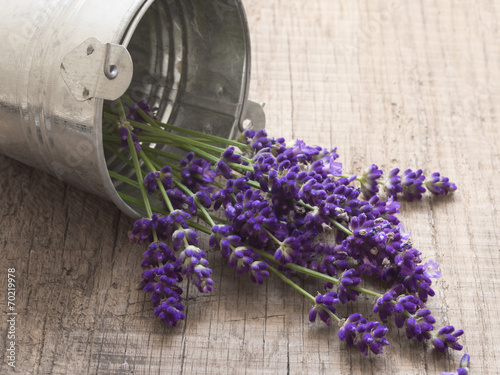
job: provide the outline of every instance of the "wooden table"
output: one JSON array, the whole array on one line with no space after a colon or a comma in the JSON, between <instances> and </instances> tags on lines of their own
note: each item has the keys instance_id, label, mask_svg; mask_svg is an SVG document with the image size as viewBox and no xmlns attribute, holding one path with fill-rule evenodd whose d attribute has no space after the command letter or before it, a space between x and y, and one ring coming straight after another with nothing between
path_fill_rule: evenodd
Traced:
<instances>
[{"instance_id":1,"label":"wooden table","mask_svg":"<svg viewBox=\"0 0 500 375\"><path fill-rule=\"evenodd\" d=\"M435 285L436 297L429 303L440 325L451 324L467 331L461 340L471 357L472 374L499 374L500 360L498 325L500 318L500 192L500 121L498 111L500 100L500 4L492 0L459 1L417 1L391 0L361 1L245 0L253 44L251 98L266 103L267 127L271 134L327 146L338 146L345 172L357 173L373 162L387 171L395 167L440 171L457 183L459 189L452 197L427 197L420 202L403 203L401 217L425 260L434 259L440 263L443 276ZM143 247L129 243L126 235L133 222L110 203L89 195L9 158L0 156L0 290L0 306L6 311L7 268L17 269L16 373L27 374L289 374L435 374L456 369L462 353L438 354L428 345L411 342L390 323L389 345L383 355L367 357L339 342L336 328L307 322L309 303L278 279L270 277L263 287L254 286L246 277L238 277L213 250L208 257L214 268L215 292L202 296L191 287L187 292L187 320L176 328L167 328L154 317L146 294L135 289ZM1 374L13 372L6 364L7 315L0 319ZM360 304L340 309L345 315L357 308L369 316L374 300L362 298ZM321 290L319 284L304 282L309 291Z\"/></svg>"}]
</instances>

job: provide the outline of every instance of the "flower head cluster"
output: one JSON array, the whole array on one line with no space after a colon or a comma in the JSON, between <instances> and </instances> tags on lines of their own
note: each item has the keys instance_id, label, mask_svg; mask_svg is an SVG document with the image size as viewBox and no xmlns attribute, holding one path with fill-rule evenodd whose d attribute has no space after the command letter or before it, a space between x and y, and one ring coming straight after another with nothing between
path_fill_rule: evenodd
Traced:
<instances>
[{"instance_id":1,"label":"flower head cluster","mask_svg":"<svg viewBox=\"0 0 500 375\"><path fill-rule=\"evenodd\" d=\"M342 325L338 333L340 340L345 341L349 346L356 345L363 354L368 355L368 350L371 350L375 354L379 354L383 352L383 347L389 345L389 341L384 337L388 331L387 327L382 325L376 321L369 321L360 314L356 313L349 316Z\"/></svg>"},{"instance_id":2,"label":"flower head cluster","mask_svg":"<svg viewBox=\"0 0 500 375\"><path fill-rule=\"evenodd\" d=\"M315 299L315 304L309 313L309 318L310 322L315 322L317 316L319 316L322 321L329 326L331 322L330 312L335 314L336 310L335 306L339 301L339 295L334 292L328 292L323 295L319 294Z\"/></svg>"},{"instance_id":3,"label":"flower head cluster","mask_svg":"<svg viewBox=\"0 0 500 375\"><path fill-rule=\"evenodd\" d=\"M459 337L463 335L464 331L461 329L456 330L453 326L449 325L438 330L437 334L435 334L432 341L437 350L443 353L447 351L448 348L451 348L455 350L462 350L462 345L458 343Z\"/></svg>"}]
</instances>

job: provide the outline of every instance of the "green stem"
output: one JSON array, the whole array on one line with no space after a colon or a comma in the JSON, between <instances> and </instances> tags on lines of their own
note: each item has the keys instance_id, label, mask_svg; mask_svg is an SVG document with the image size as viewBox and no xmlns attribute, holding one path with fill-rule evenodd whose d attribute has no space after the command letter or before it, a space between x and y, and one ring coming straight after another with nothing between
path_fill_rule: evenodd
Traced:
<instances>
[{"instance_id":1,"label":"green stem","mask_svg":"<svg viewBox=\"0 0 500 375\"><path fill-rule=\"evenodd\" d=\"M337 228L341 230L343 232L349 236L353 235L353 232L349 230L349 229L343 226L343 225L339 223L335 220L330 218L330 222Z\"/></svg>"},{"instance_id":2,"label":"green stem","mask_svg":"<svg viewBox=\"0 0 500 375\"><path fill-rule=\"evenodd\" d=\"M240 142L235 141L205 133L193 130L183 128L176 126L163 123L159 121L154 120L148 115L138 106L138 112L143 119L149 123L154 124L165 129L175 131L180 133L189 135L194 136L203 137L204 139L222 143L223 144L232 145L241 148L248 148L249 146ZM123 97L127 104L130 105L136 104L128 95L124 95Z\"/></svg>"},{"instance_id":3,"label":"green stem","mask_svg":"<svg viewBox=\"0 0 500 375\"><path fill-rule=\"evenodd\" d=\"M332 318L338 322L336 323L340 323L341 321L341 319L335 314L328 309L327 308L323 308L330 316Z\"/></svg>"},{"instance_id":4,"label":"green stem","mask_svg":"<svg viewBox=\"0 0 500 375\"><path fill-rule=\"evenodd\" d=\"M278 239L269 231L265 228L264 227L265 232L280 246L284 243L282 242Z\"/></svg>"},{"instance_id":5,"label":"green stem","mask_svg":"<svg viewBox=\"0 0 500 375\"><path fill-rule=\"evenodd\" d=\"M118 107L118 111L120 120L125 121L126 121L126 116L122 101L121 100L120 98L115 101Z\"/></svg>"},{"instance_id":6,"label":"green stem","mask_svg":"<svg viewBox=\"0 0 500 375\"><path fill-rule=\"evenodd\" d=\"M142 118L152 126L159 129L161 127L150 117L149 117L147 113L142 110L142 108L137 105L137 109L136 110ZM124 95L123 98L127 104L131 106L135 104L129 96Z\"/></svg>"},{"instance_id":7,"label":"green stem","mask_svg":"<svg viewBox=\"0 0 500 375\"><path fill-rule=\"evenodd\" d=\"M238 169L246 171L254 172L254 171L253 167L235 163L231 162L228 162L227 165L233 169Z\"/></svg>"},{"instance_id":8,"label":"green stem","mask_svg":"<svg viewBox=\"0 0 500 375\"><path fill-rule=\"evenodd\" d=\"M170 153L151 147L147 146L146 146L142 148L147 152L173 160L178 162L182 160L184 157Z\"/></svg>"},{"instance_id":9,"label":"green stem","mask_svg":"<svg viewBox=\"0 0 500 375\"><path fill-rule=\"evenodd\" d=\"M166 140L170 144L175 144L183 148L190 150L192 146L196 146L200 149L203 149L214 152L218 154L223 153L226 149L212 145L211 145L201 141L197 141L193 139L178 135L159 129L131 120L127 121L135 127L145 130L150 134L136 134L142 142L155 143ZM243 156L241 159L250 164L251 160ZM237 164L240 167L245 167L247 166L241 166ZM153 138L151 134L155 135ZM109 117L114 115L108 115Z\"/></svg>"},{"instance_id":10,"label":"green stem","mask_svg":"<svg viewBox=\"0 0 500 375\"><path fill-rule=\"evenodd\" d=\"M332 277L316 271L294 264L288 263L283 265L288 268L307 275L326 281L331 282L338 285L341 281L339 279ZM347 287L350 289L358 291L365 294L377 297L381 297L383 295L368 289L357 286L353 287ZM273 256L261 250L253 248L253 251L263 258L276 263L281 264L279 261L275 260Z\"/></svg>"},{"instance_id":11,"label":"green stem","mask_svg":"<svg viewBox=\"0 0 500 375\"><path fill-rule=\"evenodd\" d=\"M208 212L205 207L203 207L197 198L195 194L180 181L176 178L174 176L173 181L181 190L182 190L187 194L194 198L196 204L198 208L203 214L208 221L208 222L211 226L215 226L216 225L214 221L212 220L211 216Z\"/></svg>"},{"instance_id":12,"label":"green stem","mask_svg":"<svg viewBox=\"0 0 500 375\"><path fill-rule=\"evenodd\" d=\"M121 199L122 199L136 205L143 207L145 207L144 202L131 196L121 192L117 192ZM169 215L168 211L153 205L151 205L152 210L157 213L158 213L165 215Z\"/></svg>"},{"instance_id":13,"label":"green stem","mask_svg":"<svg viewBox=\"0 0 500 375\"><path fill-rule=\"evenodd\" d=\"M289 279L280 272L273 267L269 265L268 264L268 269L273 273L280 278L286 283L291 286L296 290L308 298L314 303L315 303L315 298L305 290Z\"/></svg>"},{"instance_id":14,"label":"green stem","mask_svg":"<svg viewBox=\"0 0 500 375\"><path fill-rule=\"evenodd\" d=\"M157 183L161 193L164 199L168 209L170 212L174 211L174 208L167 194L162 182L160 178L156 178ZM155 167L143 151L141 151L141 157L144 162L148 168L153 173L157 171Z\"/></svg>"},{"instance_id":15,"label":"green stem","mask_svg":"<svg viewBox=\"0 0 500 375\"><path fill-rule=\"evenodd\" d=\"M193 228L203 232L209 235L213 234L212 233L212 231L208 228L201 224L195 222L191 220L186 220L186 223Z\"/></svg>"},{"instance_id":16,"label":"green stem","mask_svg":"<svg viewBox=\"0 0 500 375\"><path fill-rule=\"evenodd\" d=\"M364 178L362 177L356 177L355 181L362 182ZM337 177L344 178L348 178L352 176L350 175L341 175ZM384 185L385 183L384 181L378 180L377 179L377 183L380 185Z\"/></svg>"},{"instance_id":17,"label":"green stem","mask_svg":"<svg viewBox=\"0 0 500 375\"><path fill-rule=\"evenodd\" d=\"M105 143L103 145L105 149L112 153L118 158L126 164L130 166L130 167L134 167L132 162L126 157L117 151L116 149Z\"/></svg>"},{"instance_id":18,"label":"green stem","mask_svg":"<svg viewBox=\"0 0 500 375\"><path fill-rule=\"evenodd\" d=\"M110 177L120 180L128 184L137 188L140 188L139 183L117 173L110 170L108 170Z\"/></svg>"},{"instance_id":19,"label":"green stem","mask_svg":"<svg viewBox=\"0 0 500 375\"><path fill-rule=\"evenodd\" d=\"M144 200L145 208L149 218L153 217L152 216L152 212L145 186L144 185L142 173L139 162L138 157L133 140L129 131L127 136L127 140L129 148L130 153L131 153L134 166L136 173L136 175L141 193L142 199Z\"/></svg>"},{"instance_id":20,"label":"green stem","mask_svg":"<svg viewBox=\"0 0 500 375\"><path fill-rule=\"evenodd\" d=\"M142 136L143 139L147 139L151 142L157 142L161 139L173 140L177 142L184 143L191 145L194 145L203 149L209 150L217 153L221 153L225 151L225 149L220 147L215 146L202 142L198 141L179 135L174 134L170 132L167 132L161 129L153 128L149 125L129 120L129 121L134 127L142 129L148 131L149 135L154 134L158 136L151 140L146 135L138 134L139 139Z\"/></svg>"}]
</instances>

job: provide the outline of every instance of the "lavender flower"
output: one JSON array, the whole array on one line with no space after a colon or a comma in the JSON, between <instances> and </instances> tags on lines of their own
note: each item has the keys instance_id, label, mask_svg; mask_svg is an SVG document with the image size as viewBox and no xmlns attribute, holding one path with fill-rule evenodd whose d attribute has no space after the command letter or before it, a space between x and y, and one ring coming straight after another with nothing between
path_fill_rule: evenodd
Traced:
<instances>
[{"instance_id":1,"label":"lavender flower","mask_svg":"<svg viewBox=\"0 0 500 375\"><path fill-rule=\"evenodd\" d=\"M396 284L387 292L381 297L377 299L376 303L373 309L374 312L378 313L381 320L385 322L389 317L393 315L396 310L395 308L395 304L393 303L399 295L404 289L404 286L401 284Z\"/></svg>"},{"instance_id":2,"label":"lavender flower","mask_svg":"<svg viewBox=\"0 0 500 375\"><path fill-rule=\"evenodd\" d=\"M182 280L179 266L175 263L169 262L161 267L153 268L144 271L142 275L142 280L138 287L152 293L151 298L152 303L155 308L154 314L168 325L176 326L179 320L185 319L185 315L181 312L185 309L181 302L182 289L178 285Z\"/></svg>"},{"instance_id":3,"label":"lavender flower","mask_svg":"<svg viewBox=\"0 0 500 375\"><path fill-rule=\"evenodd\" d=\"M148 194L152 194L158 190L158 184L156 180L156 178L160 178L160 173L158 172L149 172L144 178L144 185L146 186L147 192Z\"/></svg>"},{"instance_id":4,"label":"lavender flower","mask_svg":"<svg viewBox=\"0 0 500 375\"><path fill-rule=\"evenodd\" d=\"M165 263L169 261L175 261L174 251L167 246L163 241L158 243L154 242L149 245L147 250L143 253L143 261L140 266L144 268L154 267L158 267L161 263Z\"/></svg>"},{"instance_id":5,"label":"lavender flower","mask_svg":"<svg viewBox=\"0 0 500 375\"><path fill-rule=\"evenodd\" d=\"M339 289L339 298L340 302L344 304L349 301L357 301L357 296L361 293L358 291L350 288L357 286L361 283L361 279L359 278L360 274L359 270L352 269L348 269L342 273L338 287Z\"/></svg>"},{"instance_id":6,"label":"lavender flower","mask_svg":"<svg viewBox=\"0 0 500 375\"><path fill-rule=\"evenodd\" d=\"M433 343L436 349L440 352L445 353L449 347L455 350L462 350L463 347L457 342L459 337L465 332L461 329L457 330L452 326L450 325L441 328L433 338Z\"/></svg>"},{"instance_id":7,"label":"lavender flower","mask_svg":"<svg viewBox=\"0 0 500 375\"><path fill-rule=\"evenodd\" d=\"M139 112L139 108L140 109L149 117L153 119L155 119L155 111L158 109L156 108L151 109L149 105L143 100L142 100L138 102L133 104L134 105L129 106L129 113L127 114L127 118L134 121L142 123L146 123L146 122L143 118Z\"/></svg>"},{"instance_id":8,"label":"lavender flower","mask_svg":"<svg viewBox=\"0 0 500 375\"><path fill-rule=\"evenodd\" d=\"M406 200L411 201L415 199L421 199L423 194L426 190L423 184L425 177L422 173L422 170L420 169L414 172L410 169L403 172L403 175L401 184L403 188L403 195Z\"/></svg>"},{"instance_id":9,"label":"lavender flower","mask_svg":"<svg viewBox=\"0 0 500 375\"><path fill-rule=\"evenodd\" d=\"M130 133L134 146L135 150L139 153L141 151L141 147L138 139L136 134L134 132L130 132L128 128L132 126L129 125L127 126L123 125L119 127L119 136L121 141L121 145L122 147L127 149L128 147L128 137L129 133Z\"/></svg>"},{"instance_id":10,"label":"lavender flower","mask_svg":"<svg viewBox=\"0 0 500 375\"><path fill-rule=\"evenodd\" d=\"M470 355L466 353L465 353L462 358L460 362L460 366L456 371L452 373L448 372L442 372L441 375L468 375L469 373L470 359Z\"/></svg>"},{"instance_id":11,"label":"lavender flower","mask_svg":"<svg viewBox=\"0 0 500 375\"><path fill-rule=\"evenodd\" d=\"M436 172L429 177L425 179L423 183L430 192L435 195L443 195L447 194L456 190L457 188L455 184L449 181L449 178L442 176Z\"/></svg>"},{"instance_id":12,"label":"lavender flower","mask_svg":"<svg viewBox=\"0 0 500 375\"><path fill-rule=\"evenodd\" d=\"M441 277L441 273L439 270L439 263L436 262L432 260L427 261L423 266L424 270L423 272L426 277L431 278L439 278Z\"/></svg>"},{"instance_id":13,"label":"lavender flower","mask_svg":"<svg viewBox=\"0 0 500 375\"><path fill-rule=\"evenodd\" d=\"M409 339L415 338L418 342L422 342L424 340L428 340L432 338L431 332L434 328L435 318L431 314L430 309L420 309L412 316L406 320L406 334Z\"/></svg>"},{"instance_id":14,"label":"lavender flower","mask_svg":"<svg viewBox=\"0 0 500 375\"><path fill-rule=\"evenodd\" d=\"M388 331L387 327L380 325L380 323L376 321L367 321L361 314L357 313L349 316L342 325L338 333L340 340L344 341L350 346L356 344L358 348L363 354L368 355L368 348L375 354L379 354L383 352L383 346L389 345L389 341L384 337Z\"/></svg>"},{"instance_id":15,"label":"lavender flower","mask_svg":"<svg viewBox=\"0 0 500 375\"><path fill-rule=\"evenodd\" d=\"M232 147L229 147L223 152L221 156L221 160L225 160L224 161L233 163L240 164L242 160L242 158L240 154L235 153L235 147L231 146Z\"/></svg>"},{"instance_id":16,"label":"lavender flower","mask_svg":"<svg viewBox=\"0 0 500 375\"><path fill-rule=\"evenodd\" d=\"M267 271L268 267L268 266L265 262L261 261L255 261L251 264L250 269L250 277L251 281L260 285L264 284L263 283L263 278L269 276L269 272Z\"/></svg>"},{"instance_id":17,"label":"lavender flower","mask_svg":"<svg viewBox=\"0 0 500 375\"><path fill-rule=\"evenodd\" d=\"M403 187L401 185L401 178L398 174L400 170L396 168L389 172L388 177L384 183L384 186L389 195L393 197L397 197L397 194L403 191Z\"/></svg>"},{"instance_id":18,"label":"lavender flower","mask_svg":"<svg viewBox=\"0 0 500 375\"><path fill-rule=\"evenodd\" d=\"M181 265L181 273L191 279L191 280L201 293L207 293L212 291L213 280L211 278L212 270L207 267L209 263L206 259L206 255L204 251L193 245L189 245L180 254L177 259L177 264Z\"/></svg>"},{"instance_id":19,"label":"lavender flower","mask_svg":"<svg viewBox=\"0 0 500 375\"><path fill-rule=\"evenodd\" d=\"M309 313L309 318L310 322L315 322L317 315L326 325L330 326L331 322L330 314L327 312L335 313L336 309L334 305L339 302L339 297L337 293L333 292L328 292L323 295L319 294L315 299L315 304Z\"/></svg>"},{"instance_id":20,"label":"lavender flower","mask_svg":"<svg viewBox=\"0 0 500 375\"><path fill-rule=\"evenodd\" d=\"M257 260L260 257L249 247L241 246L234 249L234 250L229 257L229 265L231 268L235 268L238 274L247 273L254 270L250 269L256 259Z\"/></svg>"},{"instance_id":21,"label":"lavender flower","mask_svg":"<svg viewBox=\"0 0 500 375\"><path fill-rule=\"evenodd\" d=\"M284 240L276 250L274 254L274 258L282 263L282 264L291 263L299 256L297 251L299 244L295 237L289 237Z\"/></svg>"},{"instance_id":22,"label":"lavender flower","mask_svg":"<svg viewBox=\"0 0 500 375\"><path fill-rule=\"evenodd\" d=\"M378 185L378 180L382 177L383 171L378 169L377 165L373 164L367 168L359 180L361 184L361 189L363 193L366 197L370 198L376 194L379 190Z\"/></svg>"},{"instance_id":23,"label":"lavender flower","mask_svg":"<svg viewBox=\"0 0 500 375\"><path fill-rule=\"evenodd\" d=\"M133 227L131 231L129 231L128 236L130 241L137 243L148 242L152 242L152 237L153 239L152 233L157 227L157 221L159 216L155 213L151 219L146 218L140 219L135 222Z\"/></svg>"},{"instance_id":24,"label":"lavender flower","mask_svg":"<svg viewBox=\"0 0 500 375\"><path fill-rule=\"evenodd\" d=\"M173 297L169 297L165 301L160 303L154 310L154 314L169 326L177 326L178 321L186 319L183 311L185 306Z\"/></svg>"}]
</instances>

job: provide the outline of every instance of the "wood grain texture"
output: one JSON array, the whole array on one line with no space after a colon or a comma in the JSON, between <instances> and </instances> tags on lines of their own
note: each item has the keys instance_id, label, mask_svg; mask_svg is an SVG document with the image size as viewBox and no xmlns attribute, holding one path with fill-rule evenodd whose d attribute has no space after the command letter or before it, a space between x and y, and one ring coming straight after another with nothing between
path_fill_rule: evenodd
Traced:
<instances>
[{"instance_id":1,"label":"wood grain texture","mask_svg":"<svg viewBox=\"0 0 500 375\"><path fill-rule=\"evenodd\" d=\"M383 168L422 168L427 172L440 171L457 183L459 190L453 196L403 204L401 218L425 258L440 262L443 277L435 284L436 296L430 304L439 324L453 324L467 331L462 341L471 356L472 374L499 374L500 339L497 333L500 316L500 190L500 120L497 113L500 102L500 3L493 0L450 1L446 0L304 1L244 0L251 31L253 57L251 99L266 102L267 128L271 134L327 146L338 146L345 172L356 173L373 162ZM0 306L6 311L6 268L15 267L18 274L17 373L24 374L370 374L435 374L456 369L462 353L438 354L427 345L411 342L391 324L390 345L383 356L366 357L338 342L337 329L307 322L308 303L280 281L270 277L264 286L258 288L245 277L238 277L213 251L208 254L214 269L215 291L210 295L201 295L190 286L187 291L187 320L176 328L167 328L154 318L145 293L136 290L142 247L128 243L126 235L132 222L109 203L89 195L9 158L0 155ZM0 319L0 373L12 373L6 362L6 316ZM359 309L369 316L373 301L362 297ZM310 291L320 290L320 284L304 281ZM351 304L339 310L345 315L355 310Z\"/></svg>"}]
</instances>

